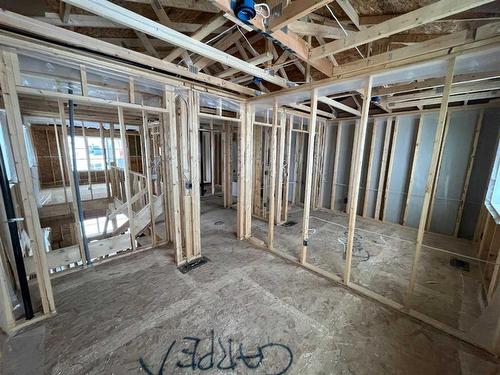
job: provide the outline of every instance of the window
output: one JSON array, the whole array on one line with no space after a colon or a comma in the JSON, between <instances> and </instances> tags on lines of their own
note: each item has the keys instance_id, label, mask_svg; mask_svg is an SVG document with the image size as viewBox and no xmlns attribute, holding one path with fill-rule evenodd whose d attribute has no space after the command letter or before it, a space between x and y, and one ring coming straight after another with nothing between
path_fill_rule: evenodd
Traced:
<instances>
[{"instance_id":1,"label":"window","mask_svg":"<svg viewBox=\"0 0 500 375\"><path fill-rule=\"evenodd\" d=\"M500 158L500 142L497 146L497 150L494 164L490 180L486 197L486 205L490 211L492 215L498 223L500 220Z\"/></svg>"},{"instance_id":2,"label":"window","mask_svg":"<svg viewBox=\"0 0 500 375\"><path fill-rule=\"evenodd\" d=\"M17 180L10 142L8 133L6 117L5 110L0 110L0 144L2 151L2 155L6 168L7 177L9 182L13 183L17 182Z\"/></svg>"},{"instance_id":3,"label":"window","mask_svg":"<svg viewBox=\"0 0 500 375\"><path fill-rule=\"evenodd\" d=\"M76 165L78 171L83 172L88 171L88 167L90 164L90 171L103 171L105 167L104 158L104 152L102 145L101 138L97 137L87 136L87 148L86 146L84 136L75 136ZM115 149L115 154L117 166L123 168L124 164L123 149L120 139L114 139ZM112 146L110 138L105 138L107 159L108 163L113 161L112 154ZM71 148L71 137L68 135L68 141ZM87 160L87 152L88 154L88 163Z\"/></svg>"}]
</instances>

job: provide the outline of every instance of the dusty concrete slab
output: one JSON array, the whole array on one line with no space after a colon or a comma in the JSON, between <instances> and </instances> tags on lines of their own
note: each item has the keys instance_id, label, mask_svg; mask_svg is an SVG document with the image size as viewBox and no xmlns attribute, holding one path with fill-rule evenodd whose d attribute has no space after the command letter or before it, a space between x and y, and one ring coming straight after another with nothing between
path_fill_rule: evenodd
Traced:
<instances>
[{"instance_id":1,"label":"dusty concrete slab","mask_svg":"<svg viewBox=\"0 0 500 375\"><path fill-rule=\"evenodd\" d=\"M53 280L58 312L56 316L8 340L5 347L28 338L37 330L44 330L43 354L37 357L41 362L38 374L193 374L197 373L278 374L286 370L287 374L456 374L476 368L497 372L500 368L493 359L453 338L337 286L322 278L234 238L235 211L220 208L213 202L203 202L202 233L203 252L211 262L185 274L180 273L173 264L170 249L158 249L135 254ZM20 353L4 351L3 361L18 374L27 373L19 365Z\"/></svg>"}]
</instances>

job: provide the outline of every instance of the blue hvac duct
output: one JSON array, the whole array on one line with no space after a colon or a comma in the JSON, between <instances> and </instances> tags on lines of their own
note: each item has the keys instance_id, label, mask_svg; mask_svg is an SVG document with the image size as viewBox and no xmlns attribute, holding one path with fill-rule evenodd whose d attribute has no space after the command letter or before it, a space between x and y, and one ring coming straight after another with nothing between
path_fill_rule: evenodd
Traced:
<instances>
[{"instance_id":1,"label":"blue hvac duct","mask_svg":"<svg viewBox=\"0 0 500 375\"><path fill-rule=\"evenodd\" d=\"M232 9L237 18L246 23L252 19L256 16L255 4L255 0L232 0L231 5Z\"/></svg>"}]
</instances>

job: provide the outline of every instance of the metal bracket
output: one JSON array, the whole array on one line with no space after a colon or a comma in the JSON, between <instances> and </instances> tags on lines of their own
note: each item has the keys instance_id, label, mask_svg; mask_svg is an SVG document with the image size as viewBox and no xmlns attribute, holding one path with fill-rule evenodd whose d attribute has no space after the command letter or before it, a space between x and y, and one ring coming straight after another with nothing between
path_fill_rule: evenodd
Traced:
<instances>
[{"instance_id":1,"label":"metal bracket","mask_svg":"<svg viewBox=\"0 0 500 375\"><path fill-rule=\"evenodd\" d=\"M8 218L7 223L10 223L21 222L25 220L24 218L11 218L13 219L9 219Z\"/></svg>"}]
</instances>

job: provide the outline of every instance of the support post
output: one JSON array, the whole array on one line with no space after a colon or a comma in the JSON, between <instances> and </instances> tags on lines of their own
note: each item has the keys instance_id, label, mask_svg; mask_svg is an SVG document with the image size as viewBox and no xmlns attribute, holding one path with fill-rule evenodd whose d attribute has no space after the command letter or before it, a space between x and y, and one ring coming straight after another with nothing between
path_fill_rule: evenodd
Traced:
<instances>
[{"instance_id":1,"label":"support post","mask_svg":"<svg viewBox=\"0 0 500 375\"><path fill-rule=\"evenodd\" d=\"M444 135L445 126L448 110L448 104L452 81L455 62L455 57L449 58L447 71L439 114L433 147L433 151L430 164L428 177L425 191L420 220L417 234L415 255L410 279L406 297L406 306L409 306L411 295L415 287L417 273L417 269L421 253L426 223L428 217L431 198L431 194L436 177L438 166L439 155Z\"/></svg>"},{"instance_id":2,"label":"support post","mask_svg":"<svg viewBox=\"0 0 500 375\"><path fill-rule=\"evenodd\" d=\"M469 186L470 179L476 155L477 147L482 126L484 114L484 109L482 109L478 117L475 130L474 138L472 143L471 152L468 163L467 172L461 197L454 230L454 236L457 237L458 235L462 219L462 216Z\"/></svg>"},{"instance_id":3,"label":"support post","mask_svg":"<svg viewBox=\"0 0 500 375\"><path fill-rule=\"evenodd\" d=\"M94 199L93 192L92 182L91 171L91 166L89 153L88 140L86 135L85 126L85 122L82 121L82 134L84 139L85 151L87 167L87 172L89 188L91 196L91 199Z\"/></svg>"},{"instance_id":4,"label":"support post","mask_svg":"<svg viewBox=\"0 0 500 375\"><path fill-rule=\"evenodd\" d=\"M145 168L146 183L148 198L150 209L151 226L152 238L152 245L155 246L157 242L156 237L156 226L155 219L156 217L154 209L155 208L153 190L152 184L151 165L151 154L149 134L148 127L148 116L147 112L143 111L142 114L142 134L143 144L144 150L143 161ZM168 213L165 210L165 219Z\"/></svg>"},{"instance_id":5,"label":"support post","mask_svg":"<svg viewBox=\"0 0 500 375\"><path fill-rule=\"evenodd\" d=\"M344 273L344 282L347 286L350 281L352 257L357 211L359 191L364 150L368 120L369 109L371 100L372 80L372 76L370 76L364 91L364 97L357 135L357 139L355 139L356 149L356 153L354 156L354 173L352 181L353 188L349 204L349 223L346 248L346 255Z\"/></svg>"},{"instance_id":6,"label":"support post","mask_svg":"<svg viewBox=\"0 0 500 375\"><path fill-rule=\"evenodd\" d=\"M188 124L189 138L190 146L189 144L190 153L189 157L190 161L191 170L192 192L191 197L192 221L190 224L192 225L193 243L193 257L195 258L201 256L200 214L200 183L201 179L200 166L200 158L199 127L199 119L198 115L199 109L199 93L195 91L191 87L189 98L190 105L187 111L190 111Z\"/></svg>"},{"instance_id":7,"label":"support post","mask_svg":"<svg viewBox=\"0 0 500 375\"><path fill-rule=\"evenodd\" d=\"M54 128L56 144L57 148L58 158L61 176L64 194L66 204L68 201L68 195L66 189L65 175L64 170L64 166L62 158L61 147L59 139L59 135L58 131L57 124L54 124Z\"/></svg>"},{"instance_id":8,"label":"support post","mask_svg":"<svg viewBox=\"0 0 500 375\"><path fill-rule=\"evenodd\" d=\"M165 87L164 92L164 101L168 110L168 114L162 114L164 119L163 123L166 128L164 132L163 148L162 152L168 159L165 165L166 170L164 172L165 176L169 176L168 182L171 195L170 204L173 228L170 230L175 251L175 260L177 265L180 265L183 260L182 247L181 217L180 200L179 177L178 149L177 130L176 119L177 121L175 94ZM167 196L165 190L163 195Z\"/></svg>"},{"instance_id":9,"label":"support post","mask_svg":"<svg viewBox=\"0 0 500 375\"><path fill-rule=\"evenodd\" d=\"M337 125L336 144L334 162L334 168L332 176L332 183L331 194L330 209L335 210L336 195L337 185L338 173L340 154L341 143L342 131L344 126L339 122Z\"/></svg>"},{"instance_id":10,"label":"support post","mask_svg":"<svg viewBox=\"0 0 500 375\"><path fill-rule=\"evenodd\" d=\"M231 159L231 155L232 132L231 125L226 122L223 126L222 140L223 148L223 163L224 167L223 174L223 183L224 205L225 208L230 208L232 204L232 180Z\"/></svg>"},{"instance_id":11,"label":"support post","mask_svg":"<svg viewBox=\"0 0 500 375\"><path fill-rule=\"evenodd\" d=\"M135 251L136 249L135 231L134 214L132 207L130 185L130 161L129 150L127 142L126 127L124 120L123 108L118 106L118 115L120 130L120 135L123 151L125 161L124 170L124 176L125 192L127 204L127 214L129 223L129 227L132 250Z\"/></svg>"},{"instance_id":12,"label":"support post","mask_svg":"<svg viewBox=\"0 0 500 375\"><path fill-rule=\"evenodd\" d=\"M23 208L25 222L31 242L31 246L33 250L33 255L36 267L37 279L42 304L43 312L47 314L55 311L55 307L51 284L48 269L43 236L41 230L37 204L35 200L35 195L29 166L20 107L16 87L15 76L19 74L19 66L16 64L17 60L17 56L11 52L3 51L1 55L0 66L0 83L4 105L6 111L7 123L12 143L12 148L16 171L21 194L21 204Z\"/></svg>"},{"instance_id":13,"label":"support post","mask_svg":"<svg viewBox=\"0 0 500 375\"><path fill-rule=\"evenodd\" d=\"M279 117L279 109L277 99L275 99L273 109L273 120L271 132L270 153L270 168L269 179L270 183L269 190L269 199L268 222L268 241L267 245L270 250L274 249L273 248L274 234L274 226L276 213L275 210L276 204L275 200L276 194L276 173L277 147L277 132Z\"/></svg>"},{"instance_id":14,"label":"support post","mask_svg":"<svg viewBox=\"0 0 500 375\"><path fill-rule=\"evenodd\" d=\"M276 224L281 224L283 221L282 209L283 203L283 177L284 171L285 149L286 127L286 114L283 110L280 114L279 137L279 152L277 164L277 186L276 209Z\"/></svg>"},{"instance_id":15,"label":"support post","mask_svg":"<svg viewBox=\"0 0 500 375\"><path fill-rule=\"evenodd\" d=\"M312 182L313 176L315 135L317 118L317 108L318 94L317 89L313 89L311 93L311 113L308 132L308 147L307 154L306 177L304 192L304 206L303 215L302 238L302 246L300 256L300 262L305 265L307 256L307 250L309 243L309 220L311 205Z\"/></svg>"},{"instance_id":16,"label":"support post","mask_svg":"<svg viewBox=\"0 0 500 375\"><path fill-rule=\"evenodd\" d=\"M99 124L99 132L101 140L101 146L103 151L104 169L105 180L107 197L109 200L111 196L109 181L109 173L107 152L103 126L102 122L100 123Z\"/></svg>"},{"instance_id":17,"label":"support post","mask_svg":"<svg viewBox=\"0 0 500 375\"><path fill-rule=\"evenodd\" d=\"M240 105L240 125L238 133L239 140L238 145L238 190L237 223L237 238L241 240L251 237L252 203L252 159L253 109L249 104L245 103Z\"/></svg>"},{"instance_id":18,"label":"support post","mask_svg":"<svg viewBox=\"0 0 500 375\"><path fill-rule=\"evenodd\" d=\"M286 141L285 164L284 171L285 175L284 184L284 192L283 201L282 218L283 222L286 222L288 218L288 204L289 200L290 180L290 173L291 151L291 146L293 123L293 115L290 115L288 126L286 128Z\"/></svg>"},{"instance_id":19,"label":"support post","mask_svg":"<svg viewBox=\"0 0 500 375\"><path fill-rule=\"evenodd\" d=\"M423 129L423 119L424 115L420 114L417 132L417 136L414 150L412 163L410 171L410 177L407 196L404 210L403 219L403 225L407 225L407 221L409 212L410 203L413 191L414 177L416 164L418 159L418 154L420 146Z\"/></svg>"},{"instance_id":20,"label":"support post","mask_svg":"<svg viewBox=\"0 0 500 375\"><path fill-rule=\"evenodd\" d=\"M393 116L387 118L385 133L384 144L382 154L382 158L381 162L379 179L377 189L377 195L375 213L374 219L380 220L380 214L382 203L382 198L385 190L384 187L386 172L387 159L392 128Z\"/></svg>"}]
</instances>

